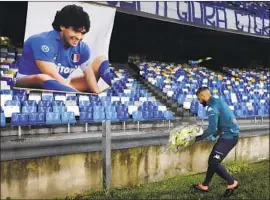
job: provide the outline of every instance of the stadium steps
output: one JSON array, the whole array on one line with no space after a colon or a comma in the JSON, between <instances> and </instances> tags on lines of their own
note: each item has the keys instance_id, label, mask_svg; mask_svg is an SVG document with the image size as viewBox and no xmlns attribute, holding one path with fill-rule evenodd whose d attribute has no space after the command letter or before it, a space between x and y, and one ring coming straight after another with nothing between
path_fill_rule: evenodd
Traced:
<instances>
[{"instance_id":1,"label":"stadium steps","mask_svg":"<svg viewBox=\"0 0 270 200\"><path fill-rule=\"evenodd\" d=\"M175 117L181 117L181 118L185 116L191 116L191 113L187 112L183 112L185 111L182 106L179 105L176 101L171 98L164 95L164 93L144 79L140 74L140 70L139 69L136 65L132 63L128 63L128 67L127 65L124 65L124 67L119 64L111 64L117 69L123 69L131 75L129 76L135 79L145 87L151 94L153 96L161 103L171 110L174 114Z\"/></svg>"},{"instance_id":2,"label":"stadium steps","mask_svg":"<svg viewBox=\"0 0 270 200\"><path fill-rule=\"evenodd\" d=\"M178 118L189 117L193 115L189 110L185 110L182 105L179 105L177 101L176 101L170 97L166 96L163 92L143 78L140 74L140 69L135 64L131 63L129 63L129 69L134 71L137 75L134 75L134 73L132 73L134 79L138 80L140 83L144 85L153 96L155 96L155 98L167 107L173 112L175 117Z\"/></svg>"},{"instance_id":3,"label":"stadium steps","mask_svg":"<svg viewBox=\"0 0 270 200\"><path fill-rule=\"evenodd\" d=\"M175 117L180 117L180 118L184 117L188 117L192 116L192 113L189 111L184 109L183 106L179 105L175 100L170 97L166 96L163 92L154 86L146 80L141 76L137 75L139 76L134 77L139 82L144 85L147 90L159 101L172 111L174 113Z\"/></svg>"}]
</instances>

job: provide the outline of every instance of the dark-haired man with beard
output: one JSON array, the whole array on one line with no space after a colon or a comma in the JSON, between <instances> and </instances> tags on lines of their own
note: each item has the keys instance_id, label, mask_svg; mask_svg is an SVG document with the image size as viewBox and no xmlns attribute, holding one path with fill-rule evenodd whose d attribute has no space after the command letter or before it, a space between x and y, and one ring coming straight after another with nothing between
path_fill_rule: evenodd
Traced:
<instances>
[{"instance_id":1,"label":"dark-haired man with beard","mask_svg":"<svg viewBox=\"0 0 270 200\"><path fill-rule=\"evenodd\" d=\"M208 116L209 124L207 130L206 129L202 135L196 137L196 141L200 141L207 137L212 135L216 137L219 136L219 137L210 154L208 162L208 167L205 178L202 184L195 185L195 188L200 191L208 192L208 187L211 181L214 174L216 173L222 178L227 181L228 185L224 194L224 198L230 196L238 186L239 182L233 178L221 164L223 160L232 149L234 148L238 141L239 135L239 127L234 115L227 104L223 100L216 98L212 97L210 90L206 87L202 87L197 90L196 95L201 104L206 108Z\"/></svg>"}]
</instances>

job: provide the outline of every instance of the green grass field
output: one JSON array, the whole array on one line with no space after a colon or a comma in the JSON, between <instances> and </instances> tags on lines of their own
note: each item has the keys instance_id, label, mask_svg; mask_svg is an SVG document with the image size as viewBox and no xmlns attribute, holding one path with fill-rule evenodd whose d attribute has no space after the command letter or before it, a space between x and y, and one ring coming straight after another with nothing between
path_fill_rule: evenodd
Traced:
<instances>
[{"instance_id":1,"label":"green grass field","mask_svg":"<svg viewBox=\"0 0 270 200\"><path fill-rule=\"evenodd\" d=\"M226 182L214 174L214 176L209 193L200 193L195 191L191 186L194 184L201 183L204 177L204 173L202 174L180 176L159 182L146 184L128 188L116 189L112 189L100 192L90 191L83 194L78 194L66 197L65 199L103 199L195 199L221 199L226 187ZM229 199L261 199L265 200L269 199L269 161L263 161L263 162L251 164L241 163L226 164L225 166L229 171L234 173L234 177L239 180L241 185Z\"/></svg>"}]
</instances>

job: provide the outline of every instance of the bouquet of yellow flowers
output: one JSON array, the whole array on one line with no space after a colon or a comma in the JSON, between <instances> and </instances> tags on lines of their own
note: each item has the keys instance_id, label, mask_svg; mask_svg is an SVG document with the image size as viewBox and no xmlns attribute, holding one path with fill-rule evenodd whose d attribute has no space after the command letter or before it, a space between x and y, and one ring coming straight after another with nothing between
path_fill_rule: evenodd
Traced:
<instances>
[{"instance_id":1,"label":"bouquet of yellow flowers","mask_svg":"<svg viewBox=\"0 0 270 200\"><path fill-rule=\"evenodd\" d=\"M203 134L203 130L202 128L197 126L198 125L191 125L189 126L184 126L186 127L180 126L179 126L171 130L168 143L169 143L169 145L168 150L172 150L174 149L181 150L190 146L194 144L195 142L196 136L202 135Z\"/></svg>"}]
</instances>

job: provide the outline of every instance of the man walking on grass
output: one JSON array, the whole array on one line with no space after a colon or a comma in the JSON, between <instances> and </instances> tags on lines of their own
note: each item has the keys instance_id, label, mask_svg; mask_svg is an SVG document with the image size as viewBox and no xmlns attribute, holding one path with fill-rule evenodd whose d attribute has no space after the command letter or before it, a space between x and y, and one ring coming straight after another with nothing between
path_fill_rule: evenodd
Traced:
<instances>
[{"instance_id":1,"label":"man walking on grass","mask_svg":"<svg viewBox=\"0 0 270 200\"><path fill-rule=\"evenodd\" d=\"M210 90L206 87L202 87L197 90L196 95L201 104L205 107L207 106L207 111L209 122L208 128L204 132L202 135L196 137L196 142L201 140L212 135L215 137L219 136L219 137L210 154L208 162L208 167L205 178L202 184L195 185L196 189L203 192L209 192L208 188L214 174L216 173L222 178L227 181L228 185L224 194L224 197L228 197L232 195L235 189L239 186L239 182L233 178L221 164L223 160L232 149L234 148L238 141L239 135L239 127L234 115L227 104L223 100L215 98L211 95Z\"/></svg>"}]
</instances>

